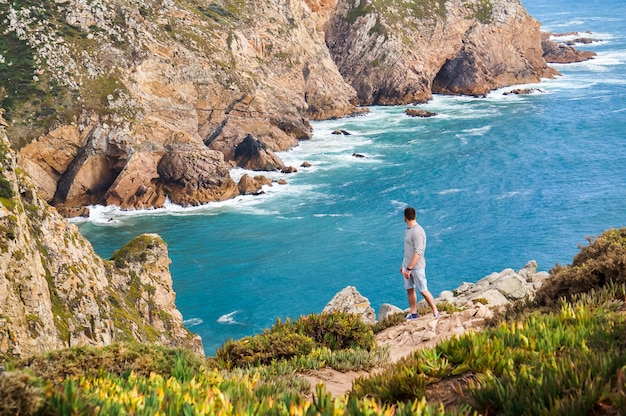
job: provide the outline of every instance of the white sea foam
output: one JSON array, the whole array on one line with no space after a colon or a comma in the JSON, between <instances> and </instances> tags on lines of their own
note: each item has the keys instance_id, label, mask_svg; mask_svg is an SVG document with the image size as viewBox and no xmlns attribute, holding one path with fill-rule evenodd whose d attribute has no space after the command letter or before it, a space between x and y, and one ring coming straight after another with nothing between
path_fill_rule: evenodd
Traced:
<instances>
[{"instance_id":1,"label":"white sea foam","mask_svg":"<svg viewBox=\"0 0 626 416\"><path fill-rule=\"evenodd\" d=\"M396 200L392 200L390 201L394 209L393 214L389 215L392 216L396 216L396 214L403 212L403 211L408 205L408 203L401 201Z\"/></svg>"},{"instance_id":2,"label":"white sea foam","mask_svg":"<svg viewBox=\"0 0 626 416\"><path fill-rule=\"evenodd\" d=\"M485 126L478 128L468 129L462 130L462 132L454 135L459 139L463 145L468 143L468 138L473 137L478 137L486 135L491 129L491 126L487 125L489 126Z\"/></svg>"},{"instance_id":3,"label":"white sea foam","mask_svg":"<svg viewBox=\"0 0 626 416\"><path fill-rule=\"evenodd\" d=\"M127 219L134 217L144 215L159 215L166 214L167 209L165 208L146 209L136 210L123 210L116 206L111 206L93 205L88 207L89 209L89 216L86 218L72 218L70 221L74 223L80 223L89 222L98 226L111 226L113 227L125 225Z\"/></svg>"},{"instance_id":4,"label":"white sea foam","mask_svg":"<svg viewBox=\"0 0 626 416\"><path fill-rule=\"evenodd\" d=\"M573 41L582 38L589 38L595 41L592 45L598 45L599 42L608 41L614 39L614 35L610 33L596 32L584 32L572 31L574 32L557 33L552 35L551 37L552 41L563 42Z\"/></svg>"},{"instance_id":5,"label":"white sea foam","mask_svg":"<svg viewBox=\"0 0 626 416\"><path fill-rule=\"evenodd\" d=\"M511 191L495 197L496 199L501 200L510 198L521 194L521 192L517 191Z\"/></svg>"},{"instance_id":6,"label":"white sea foam","mask_svg":"<svg viewBox=\"0 0 626 416\"><path fill-rule=\"evenodd\" d=\"M554 23L550 25L542 25L542 30L547 31L558 31L552 28L570 28L574 26L580 26L584 25L585 21L580 19L572 19L558 23Z\"/></svg>"},{"instance_id":7,"label":"white sea foam","mask_svg":"<svg viewBox=\"0 0 626 416\"><path fill-rule=\"evenodd\" d=\"M353 217L353 215L351 214L346 214L328 213L322 213L318 214L313 214L314 217Z\"/></svg>"},{"instance_id":8,"label":"white sea foam","mask_svg":"<svg viewBox=\"0 0 626 416\"><path fill-rule=\"evenodd\" d=\"M199 318L192 318L183 321L183 324L188 327L191 327L203 324L203 320Z\"/></svg>"},{"instance_id":9,"label":"white sea foam","mask_svg":"<svg viewBox=\"0 0 626 416\"><path fill-rule=\"evenodd\" d=\"M444 190L436 193L440 195L445 195L450 194L463 192L463 190L461 189L456 188L452 188L450 189Z\"/></svg>"},{"instance_id":10,"label":"white sea foam","mask_svg":"<svg viewBox=\"0 0 626 416\"><path fill-rule=\"evenodd\" d=\"M434 95L431 101L423 106L426 110L438 113L437 120L432 120L435 122L451 119L459 120L464 119L475 119L488 117L492 117L500 111L498 108L472 105L478 101L484 102L484 98L460 96L450 96Z\"/></svg>"},{"instance_id":11,"label":"white sea foam","mask_svg":"<svg viewBox=\"0 0 626 416\"><path fill-rule=\"evenodd\" d=\"M242 324L234 319L234 315L241 311L237 310L221 316L217 319L217 322L223 324L232 325L236 324L240 325Z\"/></svg>"},{"instance_id":12,"label":"white sea foam","mask_svg":"<svg viewBox=\"0 0 626 416\"><path fill-rule=\"evenodd\" d=\"M475 128L462 130L462 132L468 135L473 136L480 136L484 135L490 131L492 127L492 126L489 125L478 128Z\"/></svg>"},{"instance_id":13,"label":"white sea foam","mask_svg":"<svg viewBox=\"0 0 626 416\"><path fill-rule=\"evenodd\" d=\"M80 220L83 222L89 222L98 226L111 226L113 227L131 224L134 218L147 216L154 217L165 215L174 216L209 215L216 215L233 210L261 215L276 215L276 211L256 206L265 201L262 201L263 194L258 196L241 196L227 201L213 202L203 205L188 207L184 207L170 202L166 202L163 208L132 210L124 210L116 206L103 206L97 205L89 207L90 211L88 219Z\"/></svg>"}]
</instances>

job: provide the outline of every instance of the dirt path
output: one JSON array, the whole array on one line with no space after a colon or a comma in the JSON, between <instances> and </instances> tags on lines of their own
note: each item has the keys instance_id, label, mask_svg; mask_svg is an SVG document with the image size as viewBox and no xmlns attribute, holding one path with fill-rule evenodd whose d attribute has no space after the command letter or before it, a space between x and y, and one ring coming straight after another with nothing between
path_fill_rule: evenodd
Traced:
<instances>
[{"instance_id":1,"label":"dirt path","mask_svg":"<svg viewBox=\"0 0 626 416\"><path fill-rule=\"evenodd\" d=\"M491 315L490 309L480 304L472 309L450 314L442 312L440 317L436 319L429 315L388 328L376 335L377 343L381 346L389 346L390 360L393 364L403 357L407 356L417 349L433 347L442 340L446 339L454 335L459 335L471 329L480 330L483 326L485 319ZM385 370L381 368L377 368L370 371L348 372L344 373L331 369L326 368L313 371L305 376L310 381L313 393L317 384L322 382L326 387L326 391L337 397L351 391L353 381L359 377L366 377Z\"/></svg>"}]
</instances>

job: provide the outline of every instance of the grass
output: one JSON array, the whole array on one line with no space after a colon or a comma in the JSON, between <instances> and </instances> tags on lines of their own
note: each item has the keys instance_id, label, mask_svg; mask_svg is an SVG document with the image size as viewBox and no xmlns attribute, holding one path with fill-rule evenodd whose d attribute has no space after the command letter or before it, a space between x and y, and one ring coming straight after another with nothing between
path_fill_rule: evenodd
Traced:
<instances>
[{"instance_id":1,"label":"grass","mask_svg":"<svg viewBox=\"0 0 626 416\"><path fill-rule=\"evenodd\" d=\"M35 375L29 383L39 386L40 411L57 414L89 413L97 411L114 414L186 414L219 413L227 415L278 414L390 414L393 408L397 414L431 415L504 414L553 414L560 415L619 414L625 407L626 343L622 340L626 329L626 285L608 285L591 293L579 294L551 309L530 308L514 322L503 321L478 333L469 333L443 341L433 348L420 350L392 365L388 365L388 352L375 348L370 351L355 349L332 350L327 347L316 347L307 354L277 360L267 365L224 368L212 357L205 360L187 351L147 345L119 344L103 348L83 347L59 351L14 364L13 368L29 368ZM310 397L311 386L303 376L310 369L369 370L375 367L386 369L373 376L356 379L350 394L333 399L322 387ZM425 392L437 385L460 377L470 380L452 394L456 403L445 408L427 401Z\"/></svg>"}]
</instances>

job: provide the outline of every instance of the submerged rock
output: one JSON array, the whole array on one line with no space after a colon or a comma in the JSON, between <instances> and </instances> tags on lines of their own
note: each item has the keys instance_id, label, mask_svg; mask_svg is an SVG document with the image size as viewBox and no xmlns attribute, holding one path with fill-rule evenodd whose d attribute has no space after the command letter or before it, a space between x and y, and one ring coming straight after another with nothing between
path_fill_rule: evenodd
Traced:
<instances>
[{"instance_id":1,"label":"submerged rock","mask_svg":"<svg viewBox=\"0 0 626 416\"><path fill-rule=\"evenodd\" d=\"M412 117L418 117L425 118L432 117L437 115L436 113L427 111L422 109L405 109L405 114Z\"/></svg>"}]
</instances>

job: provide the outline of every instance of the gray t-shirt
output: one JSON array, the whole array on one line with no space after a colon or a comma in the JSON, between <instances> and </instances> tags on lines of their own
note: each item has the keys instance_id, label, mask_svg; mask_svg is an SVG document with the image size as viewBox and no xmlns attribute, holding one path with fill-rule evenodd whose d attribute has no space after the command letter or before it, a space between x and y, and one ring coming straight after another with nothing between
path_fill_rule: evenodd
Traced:
<instances>
[{"instance_id":1,"label":"gray t-shirt","mask_svg":"<svg viewBox=\"0 0 626 416\"><path fill-rule=\"evenodd\" d=\"M403 269L407 267L416 251L421 255L420 259L413 269L425 269L426 265L425 255L424 255L426 247L426 235L424 230L418 223L412 227L407 229L405 233L404 244L404 257L402 265Z\"/></svg>"}]
</instances>

